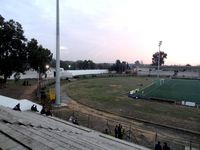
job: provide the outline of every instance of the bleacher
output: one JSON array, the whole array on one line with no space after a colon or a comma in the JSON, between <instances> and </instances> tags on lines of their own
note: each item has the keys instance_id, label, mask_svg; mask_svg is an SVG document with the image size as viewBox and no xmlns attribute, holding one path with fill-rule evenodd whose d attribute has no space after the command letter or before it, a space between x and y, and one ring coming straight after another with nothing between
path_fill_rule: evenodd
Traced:
<instances>
[{"instance_id":1,"label":"bleacher","mask_svg":"<svg viewBox=\"0 0 200 150\"><path fill-rule=\"evenodd\" d=\"M0 149L21 149L19 150L28 149L38 149L43 150L47 149L51 149L82 150L145 150L149 149L135 144L120 140L115 138L81 126L75 125L69 122L59 119L55 117L49 117L41 115L35 112L27 111L19 112L21 111L15 111L10 108L5 107L0 105Z\"/></svg>"}]
</instances>

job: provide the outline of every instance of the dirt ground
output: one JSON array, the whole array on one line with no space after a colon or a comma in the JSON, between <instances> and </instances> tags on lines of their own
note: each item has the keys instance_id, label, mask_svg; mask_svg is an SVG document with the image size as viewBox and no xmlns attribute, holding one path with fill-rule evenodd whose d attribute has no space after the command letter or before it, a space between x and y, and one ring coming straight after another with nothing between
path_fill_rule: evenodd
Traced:
<instances>
[{"instance_id":1,"label":"dirt ground","mask_svg":"<svg viewBox=\"0 0 200 150\"><path fill-rule=\"evenodd\" d=\"M37 80L29 80L29 81L28 85L23 85L24 80L21 80L17 82L11 81L7 81L7 82L6 86L0 88L0 95L2 95L18 99L20 100L21 99L26 99L33 100L35 99L35 95L34 94L36 93L34 93L37 88Z\"/></svg>"}]
</instances>

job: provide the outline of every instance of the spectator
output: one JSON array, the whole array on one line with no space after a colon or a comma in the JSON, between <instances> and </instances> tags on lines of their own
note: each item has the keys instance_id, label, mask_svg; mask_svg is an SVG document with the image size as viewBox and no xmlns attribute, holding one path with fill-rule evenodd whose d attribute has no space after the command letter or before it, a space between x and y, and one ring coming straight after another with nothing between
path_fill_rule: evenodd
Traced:
<instances>
[{"instance_id":1,"label":"spectator","mask_svg":"<svg viewBox=\"0 0 200 150\"><path fill-rule=\"evenodd\" d=\"M121 139L122 139L122 128L121 124L119 124L118 129L118 138Z\"/></svg>"},{"instance_id":2,"label":"spectator","mask_svg":"<svg viewBox=\"0 0 200 150\"><path fill-rule=\"evenodd\" d=\"M118 138L118 126L116 124L115 128L114 133L115 131L115 137Z\"/></svg>"},{"instance_id":3,"label":"spectator","mask_svg":"<svg viewBox=\"0 0 200 150\"><path fill-rule=\"evenodd\" d=\"M158 141L158 142L155 146L155 150L162 150L162 148L160 144L160 141Z\"/></svg>"},{"instance_id":4,"label":"spectator","mask_svg":"<svg viewBox=\"0 0 200 150\"><path fill-rule=\"evenodd\" d=\"M31 107L31 111L34 111L34 103Z\"/></svg>"},{"instance_id":5,"label":"spectator","mask_svg":"<svg viewBox=\"0 0 200 150\"><path fill-rule=\"evenodd\" d=\"M170 149L165 141L163 148L163 150L170 150Z\"/></svg>"},{"instance_id":6,"label":"spectator","mask_svg":"<svg viewBox=\"0 0 200 150\"><path fill-rule=\"evenodd\" d=\"M40 112L37 110L37 105L35 105L34 109L36 112Z\"/></svg>"},{"instance_id":7,"label":"spectator","mask_svg":"<svg viewBox=\"0 0 200 150\"><path fill-rule=\"evenodd\" d=\"M46 110L44 106L43 106L41 111L40 112L41 115L46 114Z\"/></svg>"},{"instance_id":8,"label":"spectator","mask_svg":"<svg viewBox=\"0 0 200 150\"><path fill-rule=\"evenodd\" d=\"M14 110L21 111L20 107L20 103L19 103L12 109Z\"/></svg>"},{"instance_id":9,"label":"spectator","mask_svg":"<svg viewBox=\"0 0 200 150\"><path fill-rule=\"evenodd\" d=\"M52 114L49 108L46 112L46 116L52 116Z\"/></svg>"},{"instance_id":10,"label":"spectator","mask_svg":"<svg viewBox=\"0 0 200 150\"><path fill-rule=\"evenodd\" d=\"M69 117L69 121L72 122L73 122L74 118L73 114L72 116Z\"/></svg>"},{"instance_id":11,"label":"spectator","mask_svg":"<svg viewBox=\"0 0 200 150\"><path fill-rule=\"evenodd\" d=\"M79 125L78 122L77 118L75 117L72 121L73 124Z\"/></svg>"},{"instance_id":12,"label":"spectator","mask_svg":"<svg viewBox=\"0 0 200 150\"><path fill-rule=\"evenodd\" d=\"M31 108L31 112L32 111L38 112L37 107L38 106L33 104Z\"/></svg>"}]
</instances>

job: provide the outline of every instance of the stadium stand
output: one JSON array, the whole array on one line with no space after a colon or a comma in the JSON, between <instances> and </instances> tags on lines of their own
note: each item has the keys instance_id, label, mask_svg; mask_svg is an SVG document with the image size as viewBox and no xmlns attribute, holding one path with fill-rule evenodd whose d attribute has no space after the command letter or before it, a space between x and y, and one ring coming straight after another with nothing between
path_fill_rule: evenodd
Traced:
<instances>
[{"instance_id":1,"label":"stadium stand","mask_svg":"<svg viewBox=\"0 0 200 150\"><path fill-rule=\"evenodd\" d=\"M147 150L147 148L131 143L117 139L108 135L103 134L84 127L78 126L66 121L59 119L55 117L47 117L35 112L27 111L23 111L21 112L12 110L11 108L0 106L0 149L21 149L19 150L28 149L40 149L44 150L49 149L56 149L79 150L123 150Z\"/></svg>"}]
</instances>

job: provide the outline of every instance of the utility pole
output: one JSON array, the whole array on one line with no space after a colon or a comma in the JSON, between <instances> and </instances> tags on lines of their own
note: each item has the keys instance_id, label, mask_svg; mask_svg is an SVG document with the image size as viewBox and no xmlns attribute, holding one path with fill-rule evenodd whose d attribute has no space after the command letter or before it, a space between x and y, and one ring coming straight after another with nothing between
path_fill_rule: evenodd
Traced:
<instances>
[{"instance_id":1,"label":"utility pole","mask_svg":"<svg viewBox=\"0 0 200 150\"><path fill-rule=\"evenodd\" d=\"M61 103L60 96L61 98L60 93L60 38L59 23L59 0L56 0L56 105L60 105Z\"/></svg>"},{"instance_id":2,"label":"utility pole","mask_svg":"<svg viewBox=\"0 0 200 150\"><path fill-rule=\"evenodd\" d=\"M159 41L159 46L158 44L159 48L158 61L157 75L158 79L160 75L159 70L160 72L160 48L162 44L162 41Z\"/></svg>"}]
</instances>

